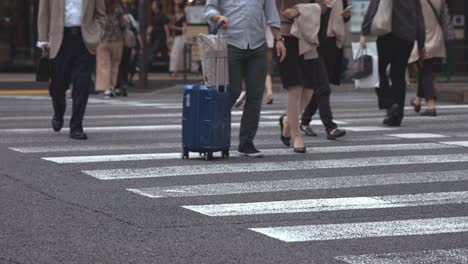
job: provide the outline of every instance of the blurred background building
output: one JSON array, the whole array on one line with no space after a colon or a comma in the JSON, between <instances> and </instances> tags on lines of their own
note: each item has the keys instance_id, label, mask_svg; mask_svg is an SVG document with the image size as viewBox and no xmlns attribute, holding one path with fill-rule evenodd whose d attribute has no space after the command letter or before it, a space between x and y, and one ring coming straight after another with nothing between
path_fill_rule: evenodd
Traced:
<instances>
[{"instance_id":1,"label":"blurred background building","mask_svg":"<svg viewBox=\"0 0 468 264\"><path fill-rule=\"evenodd\" d=\"M34 71L34 64L39 55L39 51L34 47L37 40L37 33L36 26L38 6L39 0L0 0L0 72L30 72ZM468 27L465 26L465 18L468 17L468 11L465 7L467 1L457 0L447 0L449 4L453 16L457 31L458 40L450 45L449 53L457 55L448 60L454 73L468 73L468 38L464 38L468 33ZM171 16L175 3L180 2L185 2L187 7L187 17L189 24L188 37L194 36L199 32L205 32L206 28L201 19L203 8L206 0L159 0L163 5L163 12L169 17ZM354 7L353 12L353 18L349 26L350 35L348 44L352 41L356 41L358 37L363 14L367 7L369 0L349 0ZM138 5L142 0L122 0L131 6L134 11L135 16L138 16ZM151 11L150 6L151 0L145 0L148 6L146 9L148 13L147 17L149 20Z\"/></svg>"}]
</instances>

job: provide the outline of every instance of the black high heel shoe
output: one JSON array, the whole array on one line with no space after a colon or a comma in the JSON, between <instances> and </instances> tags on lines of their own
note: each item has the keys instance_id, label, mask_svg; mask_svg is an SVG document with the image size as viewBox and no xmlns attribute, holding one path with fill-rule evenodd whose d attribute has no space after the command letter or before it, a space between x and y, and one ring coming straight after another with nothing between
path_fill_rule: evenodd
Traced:
<instances>
[{"instance_id":1,"label":"black high heel shoe","mask_svg":"<svg viewBox=\"0 0 468 264\"><path fill-rule=\"evenodd\" d=\"M414 98L410 100L411 107L412 105L413 107L415 112L418 113L421 111L421 104L416 104L416 99Z\"/></svg>"},{"instance_id":2,"label":"black high heel shoe","mask_svg":"<svg viewBox=\"0 0 468 264\"><path fill-rule=\"evenodd\" d=\"M291 137L287 137L283 136L283 132L284 128L283 122L284 118L286 115L282 115L279 119L279 125L281 130L280 133L280 137L282 142L285 146L290 147L291 145Z\"/></svg>"}]
</instances>

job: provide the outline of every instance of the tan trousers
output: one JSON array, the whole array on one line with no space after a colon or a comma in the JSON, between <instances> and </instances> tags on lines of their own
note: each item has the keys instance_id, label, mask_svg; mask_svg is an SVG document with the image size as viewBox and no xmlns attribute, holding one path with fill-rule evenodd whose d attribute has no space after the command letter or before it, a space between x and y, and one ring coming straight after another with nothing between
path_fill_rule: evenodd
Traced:
<instances>
[{"instance_id":1,"label":"tan trousers","mask_svg":"<svg viewBox=\"0 0 468 264\"><path fill-rule=\"evenodd\" d=\"M105 91L111 88L115 88L117 82L119 67L121 60L123 48L123 41L119 41L121 42L102 43L98 45L96 52L96 91Z\"/></svg>"}]
</instances>

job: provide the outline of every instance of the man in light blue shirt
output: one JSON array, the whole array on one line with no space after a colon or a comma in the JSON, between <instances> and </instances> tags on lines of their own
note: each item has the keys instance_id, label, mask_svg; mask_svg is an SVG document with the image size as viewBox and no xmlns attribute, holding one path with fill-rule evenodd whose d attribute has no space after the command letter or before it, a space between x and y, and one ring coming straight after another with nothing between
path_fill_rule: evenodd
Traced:
<instances>
[{"instance_id":1,"label":"man in light blue shirt","mask_svg":"<svg viewBox=\"0 0 468 264\"><path fill-rule=\"evenodd\" d=\"M232 105L239 96L242 90L243 81L245 81L246 87L246 101L241 121L238 151L242 154L251 157L262 157L263 155L254 145L253 141L258 129L265 82L267 71L266 45L265 24L270 27L275 37L277 53L281 61L286 57L286 51L280 31L280 18L276 7L275 0L207 0L205 8L205 18L212 26L223 22L222 29L228 45L229 79L232 96Z\"/></svg>"}]
</instances>

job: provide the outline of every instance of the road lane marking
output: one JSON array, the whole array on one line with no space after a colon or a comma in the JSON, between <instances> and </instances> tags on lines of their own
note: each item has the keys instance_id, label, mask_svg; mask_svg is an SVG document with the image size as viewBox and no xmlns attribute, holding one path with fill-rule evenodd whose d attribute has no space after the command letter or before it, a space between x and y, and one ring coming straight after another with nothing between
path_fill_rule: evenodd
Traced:
<instances>
[{"instance_id":1,"label":"road lane marking","mask_svg":"<svg viewBox=\"0 0 468 264\"><path fill-rule=\"evenodd\" d=\"M190 166L175 166L135 169L88 170L83 173L101 180L135 179L142 178L176 177L181 176L204 176L212 174L243 173L286 171L307 170L320 169L357 168L383 166L421 164L435 164L468 162L468 155L464 154L444 154L446 155L394 156L373 157L367 158L341 159L320 160L312 161L308 160L302 161L274 162L241 163L231 164L209 164Z\"/></svg>"},{"instance_id":2,"label":"road lane marking","mask_svg":"<svg viewBox=\"0 0 468 264\"><path fill-rule=\"evenodd\" d=\"M394 137L405 139L420 139L439 138L445 138L448 136L438 134L426 133L404 133L400 134L388 134L385 136Z\"/></svg>"},{"instance_id":3,"label":"road lane marking","mask_svg":"<svg viewBox=\"0 0 468 264\"><path fill-rule=\"evenodd\" d=\"M399 128L382 127L378 126L358 126L356 127L343 127L340 129L356 132L366 132L383 131L392 131L399 130Z\"/></svg>"},{"instance_id":4,"label":"road lane marking","mask_svg":"<svg viewBox=\"0 0 468 264\"><path fill-rule=\"evenodd\" d=\"M225 183L197 185L188 185L161 187L156 187L133 189L128 189L129 191L151 198L178 198L182 197L215 196L258 193L280 192L333 189L356 188L378 186L431 183L438 183L464 181L468 181L468 170L462 170L460 171L429 172L390 174L381 174L373 175L353 176L314 178L285 180L267 181L260 181Z\"/></svg>"},{"instance_id":5,"label":"road lane marking","mask_svg":"<svg viewBox=\"0 0 468 264\"><path fill-rule=\"evenodd\" d=\"M468 147L468 141L450 141L448 142L439 142L442 144L452 145L455 146Z\"/></svg>"},{"instance_id":6,"label":"road lane marking","mask_svg":"<svg viewBox=\"0 0 468 264\"><path fill-rule=\"evenodd\" d=\"M181 152L176 152L174 153L159 153L137 154L106 155L78 156L54 157L43 157L42 159L56 163L62 164L85 163L112 162L137 161L154 160L160 160L177 159L181 157ZM348 146L328 147L316 147L308 148L309 154L328 153L342 153L361 152L384 151L396 151L415 150L446 149L457 148L456 146L452 146L433 143L421 143L419 144L391 144L369 145ZM282 156L289 155L294 155L296 154L289 149L281 148L283 149L264 149L262 152L266 155ZM236 157L240 156L238 152L233 152L230 157ZM24 153L24 149L20 152Z\"/></svg>"},{"instance_id":7,"label":"road lane marking","mask_svg":"<svg viewBox=\"0 0 468 264\"><path fill-rule=\"evenodd\" d=\"M85 130L88 132L121 132L144 131L158 131L179 130L183 129L181 125L148 125L144 126L119 126L97 127L87 127ZM0 129L0 133L50 133L52 130L49 128L22 128L18 129ZM259 126L263 128L268 127L277 127L279 122L260 122ZM231 128L240 128L240 123L232 123ZM68 132L70 129L63 129L63 131Z\"/></svg>"},{"instance_id":8,"label":"road lane marking","mask_svg":"<svg viewBox=\"0 0 468 264\"><path fill-rule=\"evenodd\" d=\"M432 250L413 252L404 252L380 254L352 255L335 257L336 260L351 264L373 264L377 263L382 264L403 264L426 263L464 264L468 263L468 248L458 248L460 249L436 250Z\"/></svg>"},{"instance_id":9,"label":"road lane marking","mask_svg":"<svg viewBox=\"0 0 468 264\"><path fill-rule=\"evenodd\" d=\"M468 217L451 217L447 218L442 218L420 219L372 222L334 224L314 225L289 226L279 227L255 228L249 228L253 231L284 242L328 241L333 240L354 239L404 236L445 234L465 232L468 232Z\"/></svg>"},{"instance_id":10,"label":"road lane marking","mask_svg":"<svg viewBox=\"0 0 468 264\"><path fill-rule=\"evenodd\" d=\"M237 216L277 214L305 213L335 211L354 210L385 209L391 208L414 207L434 205L459 204L468 203L468 192L446 192L442 193L430 193L403 195L384 196L362 197L331 198L323 199L312 199L279 201L244 203L215 204L203 205L189 205L181 207L201 214L213 217Z\"/></svg>"}]
</instances>

